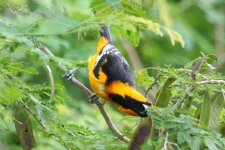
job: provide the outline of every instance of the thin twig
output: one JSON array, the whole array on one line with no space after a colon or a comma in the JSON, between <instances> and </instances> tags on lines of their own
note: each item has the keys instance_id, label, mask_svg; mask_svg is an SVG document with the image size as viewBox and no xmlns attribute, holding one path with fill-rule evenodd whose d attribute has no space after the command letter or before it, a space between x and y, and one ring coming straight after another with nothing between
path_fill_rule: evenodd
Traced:
<instances>
[{"instance_id":1,"label":"thin twig","mask_svg":"<svg viewBox=\"0 0 225 150\"><path fill-rule=\"evenodd\" d=\"M179 146L175 143L170 142L166 142L169 144L170 148L171 149L175 149L171 146L173 145L176 146L177 149L180 150Z\"/></svg>"},{"instance_id":2,"label":"thin twig","mask_svg":"<svg viewBox=\"0 0 225 150\"><path fill-rule=\"evenodd\" d=\"M168 132L166 132L166 135L164 145L163 150L167 150L168 148L167 149L168 139Z\"/></svg>"},{"instance_id":3,"label":"thin twig","mask_svg":"<svg viewBox=\"0 0 225 150\"><path fill-rule=\"evenodd\" d=\"M153 87L155 85L162 75L158 75L155 79L154 81L149 87L146 91L145 93L145 97L147 97L148 93Z\"/></svg>"},{"instance_id":4,"label":"thin twig","mask_svg":"<svg viewBox=\"0 0 225 150\"><path fill-rule=\"evenodd\" d=\"M44 124L43 120L36 115L30 108L30 107L27 106L23 101L19 101L24 108L28 111L29 111L29 113L36 119L34 120L38 120L36 121L41 125L43 129L48 130L49 130L47 126Z\"/></svg>"},{"instance_id":5,"label":"thin twig","mask_svg":"<svg viewBox=\"0 0 225 150\"><path fill-rule=\"evenodd\" d=\"M52 57L54 57L53 53L46 47L44 45L40 43L39 44L38 42L37 47L48 55Z\"/></svg>"},{"instance_id":6,"label":"thin twig","mask_svg":"<svg viewBox=\"0 0 225 150\"><path fill-rule=\"evenodd\" d=\"M175 105L177 108L180 107L180 106L182 103L187 97L189 92L193 90L194 89L193 86L189 86L186 91L180 98L176 103ZM209 80L205 80L197 82L197 84L201 84L199 85L204 84L225 84L225 81L224 80L220 80L208 79Z\"/></svg>"},{"instance_id":7,"label":"thin twig","mask_svg":"<svg viewBox=\"0 0 225 150\"><path fill-rule=\"evenodd\" d=\"M175 105L177 109L178 108L179 108L182 103L187 97L189 92L193 90L194 89L193 86L189 86L191 87L188 87L186 91L180 98L176 103Z\"/></svg>"},{"instance_id":8,"label":"thin twig","mask_svg":"<svg viewBox=\"0 0 225 150\"><path fill-rule=\"evenodd\" d=\"M6 7L10 14L14 17L18 16L17 15L15 11L14 12L8 3L6 6Z\"/></svg>"},{"instance_id":9,"label":"thin twig","mask_svg":"<svg viewBox=\"0 0 225 150\"><path fill-rule=\"evenodd\" d=\"M55 101L54 100L55 94L55 84L53 74L50 66L46 64L45 65L49 75L51 86L51 102Z\"/></svg>"},{"instance_id":10,"label":"thin twig","mask_svg":"<svg viewBox=\"0 0 225 150\"><path fill-rule=\"evenodd\" d=\"M174 149L172 145L176 146L178 150L180 150L179 146L175 143L169 141L168 139L169 135L168 136L168 132L167 130L164 144L164 148L163 146L162 150Z\"/></svg>"},{"instance_id":11,"label":"thin twig","mask_svg":"<svg viewBox=\"0 0 225 150\"><path fill-rule=\"evenodd\" d=\"M223 80L216 80L212 79L209 79L205 80L197 82L199 84L212 84L210 83L217 84L225 84L225 81Z\"/></svg>"},{"instance_id":12,"label":"thin twig","mask_svg":"<svg viewBox=\"0 0 225 150\"><path fill-rule=\"evenodd\" d=\"M99 109L105 120L110 130L121 140L127 143L130 141L129 138L128 138L125 136L117 129L112 121L108 115L108 114L105 109L103 105L98 101L99 100L95 101L95 103ZM94 94L84 85L79 81L75 78L73 77L71 78L70 79L71 83L82 90L83 92L87 94L88 97ZM54 56L50 50L46 47L43 45L39 43L38 46L38 48L44 52L48 55L52 57L54 57ZM62 70L65 71L67 70ZM61 69L63 69L62 67Z\"/></svg>"}]
</instances>

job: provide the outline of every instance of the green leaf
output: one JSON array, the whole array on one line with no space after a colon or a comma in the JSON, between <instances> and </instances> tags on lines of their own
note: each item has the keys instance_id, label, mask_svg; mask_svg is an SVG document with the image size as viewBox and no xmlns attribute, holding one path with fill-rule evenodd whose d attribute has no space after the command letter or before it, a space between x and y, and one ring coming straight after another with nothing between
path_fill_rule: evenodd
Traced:
<instances>
[{"instance_id":1,"label":"green leaf","mask_svg":"<svg viewBox=\"0 0 225 150\"><path fill-rule=\"evenodd\" d=\"M179 144L184 144L186 141L186 134L184 132L181 132L177 133L177 140Z\"/></svg>"},{"instance_id":2,"label":"green leaf","mask_svg":"<svg viewBox=\"0 0 225 150\"><path fill-rule=\"evenodd\" d=\"M211 104L212 104L211 102L210 95L208 90L206 90L204 94L203 102L201 108L201 112L200 116L199 123L203 125L208 126L209 122L210 115L211 111Z\"/></svg>"},{"instance_id":3,"label":"green leaf","mask_svg":"<svg viewBox=\"0 0 225 150\"><path fill-rule=\"evenodd\" d=\"M167 108L163 109L161 113L162 117L165 117L172 113L173 113L176 108L175 106L168 106L170 107L165 107Z\"/></svg>"},{"instance_id":4,"label":"green leaf","mask_svg":"<svg viewBox=\"0 0 225 150\"><path fill-rule=\"evenodd\" d=\"M141 86L145 88L148 88L153 81L154 83L154 78L149 76L147 70L143 69L135 71L135 75L136 83L138 86Z\"/></svg>"},{"instance_id":5,"label":"green leaf","mask_svg":"<svg viewBox=\"0 0 225 150\"><path fill-rule=\"evenodd\" d=\"M163 107L167 107L168 106L171 94L171 91L169 87L169 86L177 79L173 77L169 77L164 84L163 87L161 87L157 94L155 104L155 106Z\"/></svg>"},{"instance_id":6,"label":"green leaf","mask_svg":"<svg viewBox=\"0 0 225 150\"><path fill-rule=\"evenodd\" d=\"M163 136L160 136L157 142L157 144L155 148L155 150L162 150L164 144L165 138L164 134Z\"/></svg>"},{"instance_id":7,"label":"green leaf","mask_svg":"<svg viewBox=\"0 0 225 150\"><path fill-rule=\"evenodd\" d=\"M140 33L138 32L132 32L131 31L130 36L131 41L136 48L139 44L140 40Z\"/></svg>"},{"instance_id":8,"label":"green leaf","mask_svg":"<svg viewBox=\"0 0 225 150\"><path fill-rule=\"evenodd\" d=\"M209 149L210 150L218 150L218 148L215 143L215 141L209 138L205 138L204 142L205 140L205 144Z\"/></svg>"},{"instance_id":9,"label":"green leaf","mask_svg":"<svg viewBox=\"0 0 225 150\"><path fill-rule=\"evenodd\" d=\"M90 4L90 9L93 10L91 11L96 13L96 16L105 15L109 14L113 12L113 4L115 4L115 2L113 3L107 3L106 0L93 0Z\"/></svg>"},{"instance_id":10,"label":"green leaf","mask_svg":"<svg viewBox=\"0 0 225 150\"><path fill-rule=\"evenodd\" d=\"M143 24L147 25L147 30L149 30L153 32L158 35L163 36L163 34L161 30L160 31L160 26L159 24L154 22L151 20L142 18L142 17L129 16L125 19L128 21L139 24Z\"/></svg>"},{"instance_id":11,"label":"green leaf","mask_svg":"<svg viewBox=\"0 0 225 150\"><path fill-rule=\"evenodd\" d=\"M213 128L217 128L218 122L219 117L222 110L224 106L225 100L225 96L224 98L223 92L219 92L221 93L217 93L213 96L211 102L212 100L211 112L209 120L209 127Z\"/></svg>"},{"instance_id":12,"label":"green leaf","mask_svg":"<svg viewBox=\"0 0 225 150\"><path fill-rule=\"evenodd\" d=\"M146 15L146 11L142 10L142 6L138 3L132 0L121 0L121 6L125 13L128 14L136 16L141 16L139 17L144 16Z\"/></svg>"},{"instance_id":13,"label":"green leaf","mask_svg":"<svg viewBox=\"0 0 225 150\"><path fill-rule=\"evenodd\" d=\"M13 65L15 64L7 66L9 68L13 70L15 70L26 73L34 75L37 75L38 73L38 71L34 68L30 67L23 69L19 68L16 66Z\"/></svg>"},{"instance_id":14,"label":"green leaf","mask_svg":"<svg viewBox=\"0 0 225 150\"><path fill-rule=\"evenodd\" d=\"M202 141L200 137L195 137L192 141L192 143L191 150L200 150L201 142Z\"/></svg>"},{"instance_id":15,"label":"green leaf","mask_svg":"<svg viewBox=\"0 0 225 150\"><path fill-rule=\"evenodd\" d=\"M174 47L175 43L175 42L179 42L180 43L182 48L184 48L184 44L185 44L183 39L181 35L176 31L172 29L165 27L164 29L169 36L170 38L171 43Z\"/></svg>"}]
</instances>

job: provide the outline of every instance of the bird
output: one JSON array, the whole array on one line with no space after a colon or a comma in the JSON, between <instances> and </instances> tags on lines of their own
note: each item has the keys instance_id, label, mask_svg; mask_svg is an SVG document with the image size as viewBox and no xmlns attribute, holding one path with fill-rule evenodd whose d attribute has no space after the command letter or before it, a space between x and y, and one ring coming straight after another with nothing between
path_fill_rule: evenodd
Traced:
<instances>
[{"instance_id":1,"label":"bird","mask_svg":"<svg viewBox=\"0 0 225 150\"><path fill-rule=\"evenodd\" d=\"M122 55L116 46L113 44L109 28L107 25L101 27L100 33L100 37L97 44L97 52L93 55L89 56L88 61L88 75L91 86L96 95L96 96L100 97L105 100L113 103L117 106L120 111L124 113L132 116L147 117L148 115L146 109L152 105L152 102L145 98L141 93L136 90L135 86L135 82L128 63Z\"/></svg>"}]
</instances>

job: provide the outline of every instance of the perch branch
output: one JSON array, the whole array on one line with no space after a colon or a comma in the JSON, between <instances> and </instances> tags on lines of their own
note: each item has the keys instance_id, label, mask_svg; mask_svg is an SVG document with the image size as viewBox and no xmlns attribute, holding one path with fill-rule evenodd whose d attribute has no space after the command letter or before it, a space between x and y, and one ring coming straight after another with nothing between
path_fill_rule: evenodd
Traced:
<instances>
[{"instance_id":1,"label":"perch branch","mask_svg":"<svg viewBox=\"0 0 225 150\"><path fill-rule=\"evenodd\" d=\"M110 130L121 140L127 143L130 141L126 136L125 136L117 129L112 121L108 115L108 114L105 109L103 105L100 101L96 100L98 101L95 101L95 103L99 109L105 120ZM79 81L75 78L73 77L69 79L73 85L74 85L79 88L85 93L86 93L89 98L90 96L94 94L85 86Z\"/></svg>"},{"instance_id":2,"label":"perch branch","mask_svg":"<svg viewBox=\"0 0 225 150\"><path fill-rule=\"evenodd\" d=\"M103 105L102 105L100 101L96 100L98 101L95 101L95 103L99 109L107 124L110 130L121 140L127 143L130 141L129 138L128 138L125 136L117 129L112 121L108 115L108 114L105 109ZM73 77L69 79L73 85L74 85L79 88L85 93L86 93L88 97L94 94L84 85L79 81L75 78ZM48 55L52 57L54 57L54 56L48 48L43 45L39 43L37 46L37 47ZM65 71L67 70L62 70Z\"/></svg>"}]
</instances>

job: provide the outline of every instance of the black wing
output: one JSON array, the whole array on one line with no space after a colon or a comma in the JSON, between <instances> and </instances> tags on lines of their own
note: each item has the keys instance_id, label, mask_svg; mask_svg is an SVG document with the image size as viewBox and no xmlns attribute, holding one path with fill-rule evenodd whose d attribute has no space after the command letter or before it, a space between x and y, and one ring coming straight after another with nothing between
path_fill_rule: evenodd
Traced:
<instances>
[{"instance_id":1,"label":"black wing","mask_svg":"<svg viewBox=\"0 0 225 150\"><path fill-rule=\"evenodd\" d=\"M129 83L131 86L135 86L135 84L130 68L128 64L124 58L121 54L116 47L111 44L107 44L103 49L99 55L97 59L96 64L94 70L94 74L98 79L99 75L99 71L101 67L102 69L102 71L107 75L107 79L106 84L108 84L112 82L113 81L120 81L125 83Z\"/></svg>"},{"instance_id":2,"label":"black wing","mask_svg":"<svg viewBox=\"0 0 225 150\"><path fill-rule=\"evenodd\" d=\"M114 94L109 94L109 96L113 102L114 102L118 104L123 107L123 108L132 110L133 111L137 114L141 116L142 117L146 117L147 115L147 111L146 111L145 107L149 107L151 104L147 102L141 102L131 98L132 97L127 96L127 95L124 97L120 96L122 95Z\"/></svg>"}]
</instances>

